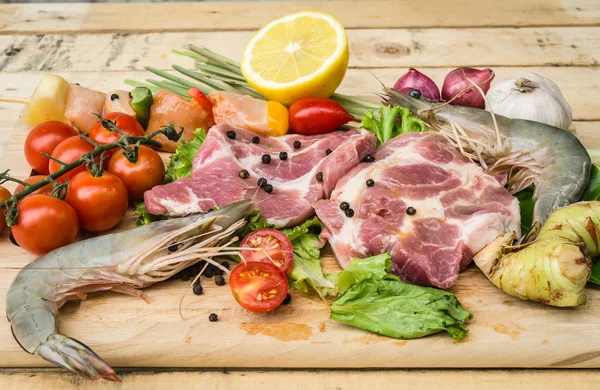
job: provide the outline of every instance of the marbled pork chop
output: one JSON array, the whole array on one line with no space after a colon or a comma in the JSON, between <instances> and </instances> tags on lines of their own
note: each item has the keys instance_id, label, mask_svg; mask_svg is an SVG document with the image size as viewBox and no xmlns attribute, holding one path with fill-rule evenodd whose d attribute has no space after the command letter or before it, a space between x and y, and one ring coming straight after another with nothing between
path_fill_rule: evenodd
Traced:
<instances>
[{"instance_id":1,"label":"marbled pork chop","mask_svg":"<svg viewBox=\"0 0 600 390\"><path fill-rule=\"evenodd\" d=\"M322 238L328 239L342 267L346 266L352 257L362 258L386 252L391 254L394 272L408 283L448 288L456 282L459 272L471 262L473 255L500 234L510 231L520 232L520 211L518 202L497 180L483 172L479 166L467 160L440 135L409 133L397 137L380 147L374 155L375 161L358 165L339 181L330 198L316 203L315 208L317 215L325 225ZM339 206L346 201L354 214L343 211ZM365 183L370 179L374 181L371 187Z\"/></svg>"},{"instance_id":2,"label":"marbled pork chop","mask_svg":"<svg viewBox=\"0 0 600 390\"><path fill-rule=\"evenodd\" d=\"M156 187L145 193L144 198L147 210L153 214L180 216L196 212L204 212L216 206L221 207L243 199L253 199L262 216L277 227L293 226L302 222L314 213L313 206L315 202L330 195L338 180L368 155L375 153L376 139L373 133L365 131L340 131L314 136L289 135L278 137L260 137L253 133L224 124L212 127L194 160L191 177L181 178L172 183ZM259 178L264 178L270 187L259 188L258 183ZM293 145L299 141L299 148Z\"/></svg>"}]
</instances>

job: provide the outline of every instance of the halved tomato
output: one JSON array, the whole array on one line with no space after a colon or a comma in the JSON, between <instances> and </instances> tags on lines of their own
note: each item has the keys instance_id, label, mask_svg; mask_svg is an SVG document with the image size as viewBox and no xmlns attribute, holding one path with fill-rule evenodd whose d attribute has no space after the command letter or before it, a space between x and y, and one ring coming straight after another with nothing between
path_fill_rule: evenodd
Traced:
<instances>
[{"instance_id":1,"label":"halved tomato","mask_svg":"<svg viewBox=\"0 0 600 390\"><path fill-rule=\"evenodd\" d=\"M281 232L277 230L269 228L263 228L250 233L244 237L240 245L243 248L260 248L264 251L254 251L242 250L241 254L247 262L251 262L255 261L262 262L266 262L277 265L284 273L288 273L291 268L294 256L292 244L287 236Z\"/></svg>"},{"instance_id":2,"label":"halved tomato","mask_svg":"<svg viewBox=\"0 0 600 390\"><path fill-rule=\"evenodd\" d=\"M245 264L241 262L231 273L229 282L232 293L237 302L245 309L255 312L265 312L270 311L278 307L284 300L288 292L289 287L287 279L283 272L276 266L271 263L263 262L249 262Z\"/></svg>"}]
</instances>

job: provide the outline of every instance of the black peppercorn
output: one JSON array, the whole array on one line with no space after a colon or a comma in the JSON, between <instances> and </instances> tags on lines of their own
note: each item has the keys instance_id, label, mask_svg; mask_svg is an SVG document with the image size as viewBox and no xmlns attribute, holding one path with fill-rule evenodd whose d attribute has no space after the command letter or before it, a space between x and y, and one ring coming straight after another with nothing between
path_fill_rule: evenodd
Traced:
<instances>
[{"instance_id":1,"label":"black peppercorn","mask_svg":"<svg viewBox=\"0 0 600 390\"><path fill-rule=\"evenodd\" d=\"M294 140L293 146L294 148L299 149L301 146L301 142L297 140L295 142Z\"/></svg>"},{"instance_id":2,"label":"black peppercorn","mask_svg":"<svg viewBox=\"0 0 600 390\"><path fill-rule=\"evenodd\" d=\"M243 169L239 172L239 176L244 179L248 178L249 176L249 172L247 170Z\"/></svg>"},{"instance_id":3,"label":"black peppercorn","mask_svg":"<svg viewBox=\"0 0 600 390\"><path fill-rule=\"evenodd\" d=\"M344 211L350 208L350 206L348 202L342 201L344 202L341 202L339 206L342 211Z\"/></svg>"},{"instance_id":4,"label":"black peppercorn","mask_svg":"<svg viewBox=\"0 0 600 390\"><path fill-rule=\"evenodd\" d=\"M207 213L214 211L214 208L211 208L207 210Z\"/></svg>"},{"instance_id":5,"label":"black peppercorn","mask_svg":"<svg viewBox=\"0 0 600 390\"><path fill-rule=\"evenodd\" d=\"M214 268L212 265L208 265L203 274L204 276L208 278L212 278L215 274L214 272Z\"/></svg>"},{"instance_id":6,"label":"black peppercorn","mask_svg":"<svg viewBox=\"0 0 600 390\"><path fill-rule=\"evenodd\" d=\"M324 181L323 180L323 174L322 172L318 172L316 175L316 180L320 182Z\"/></svg>"},{"instance_id":7,"label":"black peppercorn","mask_svg":"<svg viewBox=\"0 0 600 390\"><path fill-rule=\"evenodd\" d=\"M332 150L328 148L327 148L325 152L327 156L328 155L332 153Z\"/></svg>"},{"instance_id":8,"label":"black peppercorn","mask_svg":"<svg viewBox=\"0 0 600 390\"><path fill-rule=\"evenodd\" d=\"M282 303L282 304L287 305L291 302L292 298L290 294L288 293L284 299Z\"/></svg>"},{"instance_id":9,"label":"black peppercorn","mask_svg":"<svg viewBox=\"0 0 600 390\"><path fill-rule=\"evenodd\" d=\"M200 279L199 279L194 282L193 288L192 290L195 295L201 295L203 291L203 288L201 284L200 283Z\"/></svg>"},{"instance_id":10,"label":"black peppercorn","mask_svg":"<svg viewBox=\"0 0 600 390\"><path fill-rule=\"evenodd\" d=\"M222 286L226 284L225 279L222 275L216 275L215 278L215 284L218 286Z\"/></svg>"},{"instance_id":11,"label":"black peppercorn","mask_svg":"<svg viewBox=\"0 0 600 390\"><path fill-rule=\"evenodd\" d=\"M230 130L226 132L226 136L231 139L234 140L236 137L236 132L232 130Z\"/></svg>"},{"instance_id":12,"label":"black peppercorn","mask_svg":"<svg viewBox=\"0 0 600 390\"><path fill-rule=\"evenodd\" d=\"M367 155L364 160L364 161L369 163L374 161L374 157L371 155Z\"/></svg>"},{"instance_id":13,"label":"black peppercorn","mask_svg":"<svg viewBox=\"0 0 600 390\"><path fill-rule=\"evenodd\" d=\"M288 153L286 152L280 152L279 157L280 160L287 160L288 156Z\"/></svg>"},{"instance_id":14,"label":"black peppercorn","mask_svg":"<svg viewBox=\"0 0 600 390\"><path fill-rule=\"evenodd\" d=\"M345 210L345 214L348 218L352 218L354 215L354 210L350 208L349 208Z\"/></svg>"},{"instance_id":15,"label":"black peppercorn","mask_svg":"<svg viewBox=\"0 0 600 390\"><path fill-rule=\"evenodd\" d=\"M411 89L409 92L409 96L413 97L414 98L419 99L422 95L422 93L417 89Z\"/></svg>"},{"instance_id":16,"label":"black peppercorn","mask_svg":"<svg viewBox=\"0 0 600 390\"><path fill-rule=\"evenodd\" d=\"M178 248L177 244L175 244L168 246L169 253L170 252L175 252Z\"/></svg>"},{"instance_id":17,"label":"black peppercorn","mask_svg":"<svg viewBox=\"0 0 600 390\"><path fill-rule=\"evenodd\" d=\"M110 96L111 101L117 100L119 97L119 95L115 93L111 94L111 98Z\"/></svg>"},{"instance_id":18,"label":"black peppercorn","mask_svg":"<svg viewBox=\"0 0 600 390\"><path fill-rule=\"evenodd\" d=\"M273 186L269 184L267 184L266 186L265 184L264 191L267 193L272 193L273 190Z\"/></svg>"},{"instance_id":19,"label":"black peppercorn","mask_svg":"<svg viewBox=\"0 0 600 390\"><path fill-rule=\"evenodd\" d=\"M267 181L266 179L261 177L261 178L258 179L257 183L258 187L263 188L267 185Z\"/></svg>"},{"instance_id":20,"label":"black peppercorn","mask_svg":"<svg viewBox=\"0 0 600 390\"><path fill-rule=\"evenodd\" d=\"M261 159L262 163L267 164L269 164L271 161L271 156L269 154L265 154L263 155L262 155Z\"/></svg>"},{"instance_id":21,"label":"black peppercorn","mask_svg":"<svg viewBox=\"0 0 600 390\"><path fill-rule=\"evenodd\" d=\"M252 138L252 142L255 144L259 144L260 140L261 139L257 136L255 136Z\"/></svg>"},{"instance_id":22,"label":"black peppercorn","mask_svg":"<svg viewBox=\"0 0 600 390\"><path fill-rule=\"evenodd\" d=\"M227 261L223 261L221 264L221 266L229 270L230 269L230 265Z\"/></svg>"},{"instance_id":23,"label":"black peppercorn","mask_svg":"<svg viewBox=\"0 0 600 390\"><path fill-rule=\"evenodd\" d=\"M215 313L211 313L209 316L209 321L212 322L217 322L218 320L218 315Z\"/></svg>"},{"instance_id":24,"label":"black peppercorn","mask_svg":"<svg viewBox=\"0 0 600 390\"><path fill-rule=\"evenodd\" d=\"M128 95L130 99L132 99L132 95L130 91L128 94Z\"/></svg>"},{"instance_id":25,"label":"black peppercorn","mask_svg":"<svg viewBox=\"0 0 600 390\"><path fill-rule=\"evenodd\" d=\"M413 207L409 207L406 209L406 213L409 215L414 215L416 213L416 209Z\"/></svg>"},{"instance_id":26,"label":"black peppercorn","mask_svg":"<svg viewBox=\"0 0 600 390\"><path fill-rule=\"evenodd\" d=\"M224 272L221 268L214 266L213 269L215 277L221 275L225 274L224 273Z\"/></svg>"},{"instance_id":27,"label":"black peppercorn","mask_svg":"<svg viewBox=\"0 0 600 390\"><path fill-rule=\"evenodd\" d=\"M180 272L181 276L180 274L182 280L187 281L191 279L193 275L192 274L191 270L188 267Z\"/></svg>"},{"instance_id":28,"label":"black peppercorn","mask_svg":"<svg viewBox=\"0 0 600 390\"><path fill-rule=\"evenodd\" d=\"M370 179L369 179L366 181L366 185L369 187L373 187L375 184L374 180Z\"/></svg>"}]
</instances>

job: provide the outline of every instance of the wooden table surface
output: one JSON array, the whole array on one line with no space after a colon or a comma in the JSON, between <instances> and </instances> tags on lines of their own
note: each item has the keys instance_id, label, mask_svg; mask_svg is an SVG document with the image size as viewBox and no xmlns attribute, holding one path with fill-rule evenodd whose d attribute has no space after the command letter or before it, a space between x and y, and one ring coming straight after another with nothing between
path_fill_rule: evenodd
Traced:
<instances>
[{"instance_id":1,"label":"wooden table surface","mask_svg":"<svg viewBox=\"0 0 600 390\"><path fill-rule=\"evenodd\" d=\"M240 3L56 4L0 5L0 96L28 97L44 72L54 72L99 90L116 87L125 78L144 79L144 65L165 69L176 60L170 50L187 43L200 43L236 59L253 31L275 17L298 10L312 8L334 13L347 28L351 49L350 70L340 90L345 93L358 94L378 90L380 80L388 86L409 67L421 68L440 83L449 69L458 66L492 67L499 79L527 72L537 72L557 82L573 109L575 130L588 148L600 148L600 67L600 0L524 0L446 1L407 0L401 1L294 3ZM350 388L375 387L493 389L513 386L552 389L575 385L579 388L599 388L600 377L595 370L314 370L232 370L119 370L125 384L86 381L57 369L0 369L0 384L3 388L140 388L149 389L182 386L215 388L280 388L283 383L290 388ZM0 103L0 156L5 161L22 151L17 146L7 144L22 107Z\"/></svg>"}]
</instances>

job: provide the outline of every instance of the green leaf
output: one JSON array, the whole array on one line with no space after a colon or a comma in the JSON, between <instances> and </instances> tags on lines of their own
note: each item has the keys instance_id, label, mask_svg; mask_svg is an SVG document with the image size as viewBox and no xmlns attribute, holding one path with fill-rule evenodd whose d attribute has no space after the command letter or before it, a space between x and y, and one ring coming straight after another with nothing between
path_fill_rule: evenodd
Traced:
<instances>
[{"instance_id":1,"label":"green leaf","mask_svg":"<svg viewBox=\"0 0 600 390\"><path fill-rule=\"evenodd\" d=\"M177 148L175 153L171 155L169 164L166 171L166 181L169 182L173 181L181 177L190 176L192 167L193 160L196 154L206 137L206 134L203 129L196 129L193 133L195 137L192 141L188 142L182 141Z\"/></svg>"},{"instance_id":2,"label":"green leaf","mask_svg":"<svg viewBox=\"0 0 600 390\"><path fill-rule=\"evenodd\" d=\"M339 322L386 336L402 339L418 338L445 330L456 340L461 340L468 332L465 325L465 321L473 317L471 313L464 309L454 295L448 292L437 289L406 284L396 277L388 274L383 278L369 278L352 285L338 298L332 303L330 318Z\"/></svg>"},{"instance_id":3,"label":"green leaf","mask_svg":"<svg viewBox=\"0 0 600 390\"><path fill-rule=\"evenodd\" d=\"M588 282L598 285L600 285L600 261L595 261L593 265L593 266L590 278L589 277Z\"/></svg>"},{"instance_id":4,"label":"green leaf","mask_svg":"<svg viewBox=\"0 0 600 390\"><path fill-rule=\"evenodd\" d=\"M381 106L378 113L372 110L366 112L361 123L361 127L375 133L378 140L378 146L397 136L409 132L421 132L425 130L424 122L420 119L412 115L411 111L407 108L399 106Z\"/></svg>"},{"instance_id":5,"label":"green leaf","mask_svg":"<svg viewBox=\"0 0 600 390\"><path fill-rule=\"evenodd\" d=\"M135 226L139 226L164 219L164 217L159 215L155 215L150 213L146 210L145 203L143 202L134 202L135 209L134 210L134 214L138 216L135 221Z\"/></svg>"},{"instance_id":6,"label":"green leaf","mask_svg":"<svg viewBox=\"0 0 600 390\"><path fill-rule=\"evenodd\" d=\"M593 164L591 167L590 174L589 182L582 196L581 201L596 201L600 196L600 171L597 166Z\"/></svg>"},{"instance_id":7,"label":"green leaf","mask_svg":"<svg viewBox=\"0 0 600 390\"><path fill-rule=\"evenodd\" d=\"M368 278L383 279L391 269L391 256L387 253L386 253L363 259L352 259L346 269L342 271L337 275L336 284L336 290L338 293L342 293L352 285Z\"/></svg>"},{"instance_id":8,"label":"green leaf","mask_svg":"<svg viewBox=\"0 0 600 390\"><path fill-rule=\"evenodd\" d=\"M521 234L525 236L530 229L531 229L533 221L533 212L535 203L532 198L533 194L534 193L526 189L514 195L519 200L521 217Z\"/></svg>"},{"instance_id":9,"label":"green leaf","mask_svg":"<svg viewBox=\"0 0 600 390\"><path fill-rule=\"evenodd\" d=\"M332 277L328 276L323 273L320 255L320 242L318 235L323 226L322 222L316 217L314 217L293 228L280 230L288 236L292 244L294 252L294 258L291 269L287 276L290 284L290 289L306 292L311 288L315 290L322 297L334 294L334 285Z\"/></svg>"}]
</instances>

